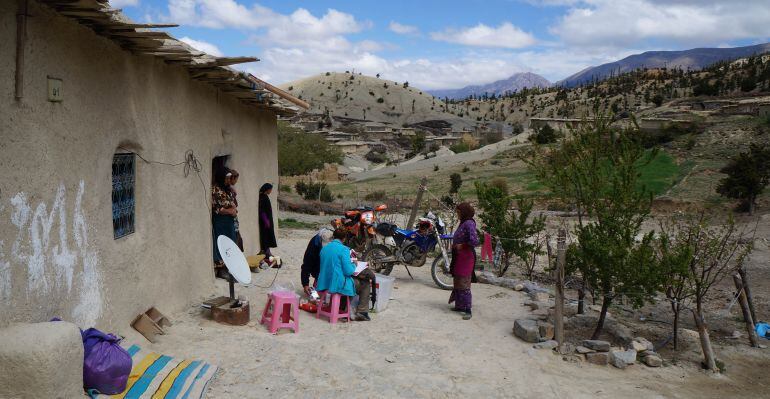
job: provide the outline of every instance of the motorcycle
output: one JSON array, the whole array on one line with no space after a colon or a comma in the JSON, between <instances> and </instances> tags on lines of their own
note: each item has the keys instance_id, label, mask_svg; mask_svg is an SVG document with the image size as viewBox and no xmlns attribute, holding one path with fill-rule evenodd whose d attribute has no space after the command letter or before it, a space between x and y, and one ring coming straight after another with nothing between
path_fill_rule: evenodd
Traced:
<instances>
[{"instance_id":1,"label":"motorcycle","mask_svg":"<svg viewBox=\"0 0 770 399\"><path fill-rule=\"evenodd\" d=\"M363 255L363 259L368 262L375 272L387 275L391 273L395 265L400 264L404 265L408 273L412 277L409 267L421 267L426 263L428 254L434 252L438 245L441 254L433 261L431 268L431 275L435 283L442 289L452 289L452 278L449 268L450 261L447 249L441 242L451 241L452 235L445 234L446 227L443 221L431 212L422 217L418 219L415 230L400 229L396 225L388 223L379 223L375 229L377 236L375 242Z\"/></svg>"},{"instance_id":2,"label":"motorcycle","mask_svg":"<svg viewBox=\"0 0 770 399\"><path fill-rule=\"evenodd\" d=\"M358 207L345 211L343 217L332 220L331 225L335 230L340 228L345 229L348 233L344 241L347 246L359 252L364 252L370 245L376 234L374 226L377 219L377 213L387 210L387 205L383 204L374 208L370 207Z\"/></svg>"}]
</instances>

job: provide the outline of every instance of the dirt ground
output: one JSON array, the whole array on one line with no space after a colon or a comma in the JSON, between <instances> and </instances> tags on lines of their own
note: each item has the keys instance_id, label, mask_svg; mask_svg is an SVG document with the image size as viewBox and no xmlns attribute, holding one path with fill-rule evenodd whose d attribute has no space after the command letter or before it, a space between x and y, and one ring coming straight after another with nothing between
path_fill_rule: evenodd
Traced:
<instances>
[{"instance_id":1,"label":"dirt ground","mask_svg":"<svg viewBox=\"0 0 770 399\"><path fill-rule=\"evenodd\" d=\"M254 284L249 288L237 287L235 293L251 300L251 321L247 326L237 327L218 324L196 305L184 313L171 315L174 325L153 345L138 336L128 336L150 349L174 356L204 359L219 366L220 370L208 389L208 398L254 398L269 395L280 397L488 397L527 398L539 396L552 398L697 398L758 397L769 388L760 376L766 372L746 374L739 370L762 369L768 364L768 356L742 347L716 348L722 357L736 371L714 376L698 370L694 363L684 362L655 369L637 364L625 370L567 361L547 350L537 350L511 335L514 320L527 314L529 308L522 306L526 294L499 287L481 284L473 285L474 315L472 320L464 321L446 305L449 292L438 289L432 281L427 267L412 269L415 280L410 280L405 270L399 266L392 274L397 278L393 297L384 313L374 314L371 322L340 323L334 326L302 311L298 335L285 330L273 336L257 322L276 271L269 269L254 275ZM286 261L276 277L276 284L299 286L299 269L306 244L314 232L307 230L282 230L279 235L279 248L276 252ZM218 292L204 293L210 296L227 295L226 283L218 281Z\"/></svg>"}]
</instances>

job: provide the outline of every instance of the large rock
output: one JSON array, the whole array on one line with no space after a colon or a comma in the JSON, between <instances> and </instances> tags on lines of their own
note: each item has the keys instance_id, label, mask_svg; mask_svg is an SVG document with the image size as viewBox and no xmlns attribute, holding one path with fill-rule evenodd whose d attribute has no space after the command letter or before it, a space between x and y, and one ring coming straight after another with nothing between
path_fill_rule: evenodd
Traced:
<instances>
[{"instance_id":1,"label":"large rock","mask_svg":"<svg viewBox=\"0 0 770 399\"><path fill-rule=\"evenodd\" d=\"M514 335L527 342L534 343L541 342L540 338L539 329L538 323L534 320L526 319L517 319L514 323L513 331Z\"/></svg>"},{"instance_id":2,"label":"large rock","mask_svg":"<svg viewBox=\"0 0 770 399\"><path fill-rule=\"evenodd\" d=\"M607 365L609 361L609 354L606 352L594 352L585 354L586 360L590 363L598 365Z\"/></svg>"},{"instance_id":3,"label":"large rock","mask_svg":"<svg viewBox=\"0 0 770 399\"><path fill-rule=\"evenodd\" d=\"M643 363L650 367L658 367L662 366L663 362L662 358L657 354L653 352L646 352L643 354L642 361Z\"/></svg>"},{"instance_id":4,"label":"large rock","mask_svg":"<svg viewBox=\"0 0 770 399\"><path fill-rule=\"evenodd\" d=\"M606 341L598 340L584 340L581 345L587 348L597 351L602 352L606 352L610 350L610 343Z\"/></svg>"},{"instance_id":5,"label":"large rock","mask_svg":"<svg viewBox=\"0 0 770 399\"><path fill-rule=\"evenodd\" d=\"M635 337L632 342L632 345L634 345L633 349L638 350L636 351L641 352L650 351L650 352L654 351L654 345L648 340L642 337Z\"/></svg>"},{"instance_id":6,"label":"large rock","mask_svg":"<svg viewBox=\"0 0 770 399\"><path fill-rule=\"evenodd\" d=\"M610 352L610 363L614 366L618 368L623 369L630 365L635 364L637 355L636 351L632 349L623 351L618 350L614 350Z\"/></svg>"},{"instance_id":7,"label":"large rock","mask_svg":"<svg viewBox=\"0 0 770 399\"><path fill-rule=\"evenodd\" d=\"M580 345L576 347L576 352L580 354L584 354L597 352L594 350Z\"/></svg>"},{"instance_id":8,"label":"large rock","mask_svg":"<svg viewBox=\"0 0 770 399\"><path fill-rule=\"evenodd\" d=\"M84 352L81 335L77 325L65 322L49 322L33 324L19 324L0 330L0 394L0 398L76 398L83 397L83 368Z\"/></svg>"}]
</instances>

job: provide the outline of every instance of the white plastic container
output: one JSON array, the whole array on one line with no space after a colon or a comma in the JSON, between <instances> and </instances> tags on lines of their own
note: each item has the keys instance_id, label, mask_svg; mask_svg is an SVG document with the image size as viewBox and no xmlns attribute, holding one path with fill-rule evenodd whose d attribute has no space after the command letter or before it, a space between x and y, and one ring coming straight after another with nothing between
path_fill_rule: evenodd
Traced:
<instances>
[{"instance_id":1,"label":"white plastic container","mask_svg":"<svg viewBox=\"0 0 770 399\"><path fill-rule=\"evenodd\" d=\"M384 311L387 307L392 295L393 288L395 280L395 277L388 276L376 273L376 286L377 300L375 304L374 311L378 313Z\"/></svg>"}]
</instances>

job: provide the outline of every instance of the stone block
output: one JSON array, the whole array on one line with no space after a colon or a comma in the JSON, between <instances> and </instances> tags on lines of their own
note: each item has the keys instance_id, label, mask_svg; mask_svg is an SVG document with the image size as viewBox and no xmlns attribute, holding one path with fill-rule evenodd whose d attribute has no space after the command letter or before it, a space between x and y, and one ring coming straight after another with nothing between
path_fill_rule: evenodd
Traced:
<instances>
[{"instance_id":1,"label":"stone block","mask_svg":"<svg viewBox=\"0 0 770 399\"><path fill-rule=\"evenodd\" d=\"M582 346L580 346L580 345L576 347L576 352L580 354L595 353L596 351L592 349Z\"/></svg>"},{"instance_id":2,"label":"stone block","mask_svg":"<svg viewBox=\"0 0 770 399\"><path fill-rule=\"evenodd\" d=\"M587 348L600 352L606 352L610 350L610 343L606 341L598 340L584 340L581 345Z\"/></svg>"},{"instance_id":3,"label":"stone block","mask_svg":"<svg viewBox=\"0 0 770 399\"><path fill-rule=\"evenodd\" d=\"M76 398L83 397L83 367L84 351L80 331L76 325L66 322L48 322L32 324L18 324L0 330L0 393L1 398Z\"/></svg>"},{"instance_id":4,"label":"stone block","mask_svg":"<svg viewBox=\"0 0 770 399\"><path fill-rule=\"evenodd\" d=\"M609 354L606 352L593 352L585 354L586 360L590 363L598 365L607 365L609 361Z\"/></svg>"},{"instance_id":5,"label":"stone block","mask_svg":"<svg viewBox=\"0 0 770 399\"><path fill-rule=\"evenodd\" d=\"M623 369L630 365L635 364L637 355L637 352L632 349L630 350L621 351L619 350L614 350L610 352L610 363L617 368Z\"/></svg>"},{"instance_id":6,"label":"stone block","mask_svg":"<svg viewBox=\"0 0 770 399\"><path fill-rule=\"evenodd\" d=\"M513 331L514 335L515 335L526 342L537 343L541 341L540 338L538 323L534 320L526 319L517 319L514 323Z\"/></svg>"}]
</instances>

